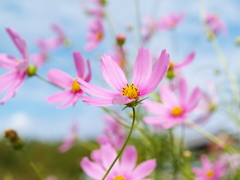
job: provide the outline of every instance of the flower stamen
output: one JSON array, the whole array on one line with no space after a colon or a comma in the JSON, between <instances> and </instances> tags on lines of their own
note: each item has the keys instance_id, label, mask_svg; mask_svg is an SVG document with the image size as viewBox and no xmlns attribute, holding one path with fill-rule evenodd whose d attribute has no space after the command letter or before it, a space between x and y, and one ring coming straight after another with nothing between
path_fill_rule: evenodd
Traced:
<instances>
[{"instance_id":1,"label":"flower stamen","mask_svg":"<svg viewBox=\"0 0 240 180\"><path fill-rule=\"evenodd\" d=\"M173 116L179 116L183 114L183 109L180 107L177 107L173 108L171 112Z\"/></svg>"},{"instance_id":2,"label":"flower stamen","mask_svg":"<svg viewBox=\"0 0 240 180\"><path fill-rule=\"evenodd\" d=\"M113 180L125 180L125 178L123 176L119 175L115 177L114 176Z\"/></svg>"},{"instance_id":3,"label":"flower stamen","mask_svg":"<svg viewBox=\"0 0 240 180\"><path fill-rule=\"evenodd\" d=\"M127 82L127 86L122 88L122 95L125 96L126 96L131 99L135 99L137 98L139 94L138 89L139 91L139 88L135 86L134 85L133 83L129 85Z\"/></svg>"},{"instance_id":4,"label":"flower stamen","mask_svg":"<svg viewBox=\"0 0 240 180\"><path fill-rule=\"evenodd\" d=\"M209 178L215 177L213 176L215 175L214 171L210 170L208 172L207 170L206 176Z\"/></svg>"},{"instance_id":5,"label":"flower stamen","mask_svg":"<svg viewBox=\"0 0 240 180\"><path fill-rule=\"evenodd\" d=\"M74 82L72 84L72 90L71 88L72 92L74 92L75 93L81 90L81 89L78 82L76 81L78 80L74 80Z\"/></svg>"},{"instance_id":6,"label":"flower stamen","mask_svg":"<svg viewBox=\"0 0 240 180\"><path fill-rule=\"evenodd\" d=\"M101 40L103 37L103 33L99 32L97 33L96 34L96 38L97 40Z\"/></svg>"}]
</instances>

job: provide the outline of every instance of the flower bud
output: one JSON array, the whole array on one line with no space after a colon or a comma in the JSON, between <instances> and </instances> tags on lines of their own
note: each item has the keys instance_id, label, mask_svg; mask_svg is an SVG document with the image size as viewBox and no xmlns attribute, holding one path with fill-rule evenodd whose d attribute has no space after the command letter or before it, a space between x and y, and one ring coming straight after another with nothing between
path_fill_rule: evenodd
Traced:
<instances>
[{"instance_id":1,"label":"flower bud","mask_svg":"<svg viewBox=\"0 0 240 180\"><path fill-rule=\"evenodd\" d=\"M17 150L22 148L24 144L20 138L18 136L17 132L13 130L8 130L6 131L5 132L5 138L9 140L10 144L13 148Z\"/></svg>"},{"instance_id":2,"label":"flower bud","mask_svg":"<svg viewBox=\"0 0 240 180\"><path fill-rule=\"evenodd\" d=\"M187 159L191 158L192 154L191 151L187 150L183 152L183 157Z\"/></svg>"},{"instance_id":3,"label":"flower bud","mask_svg":"<svg viewBox=\"0 0 240 180\"><path fill-rule=\"evenodd\" d=\"M31 77L35 75L36 75L37 67L35 66L28 66L27 71L28 76Z\"/></svg>"},{"instance_id":4,"label":"flower bud","mask_svg":"<svg viewBox=\"0 0 240 180\"><path fill-rule=\"evenodd\" d=\"M117 45L122 46L125 42L126 38L125 34L121 33L118 33L116 36Z\"/></svg>"},{"instance_id":5,"label":"flower bud","mask_svg":"<svg viewBox=\"0 0 240 180\"><path fill-rule=\"evenodd\" d=\"M166 76L168 79L172 79L176 76L175 75L174 69L169 68L166 74Z\"/></svg>"},{"instance_id":6,"label":"flower bud","mask_svg":"<svg viewBox=\"0 0 240 180\"><path fill-rule=\"evenodd\" d=\"M107 4L107 0L100 0L101 5L103 5L103 6Z\"/></svg>"}]
</instances>

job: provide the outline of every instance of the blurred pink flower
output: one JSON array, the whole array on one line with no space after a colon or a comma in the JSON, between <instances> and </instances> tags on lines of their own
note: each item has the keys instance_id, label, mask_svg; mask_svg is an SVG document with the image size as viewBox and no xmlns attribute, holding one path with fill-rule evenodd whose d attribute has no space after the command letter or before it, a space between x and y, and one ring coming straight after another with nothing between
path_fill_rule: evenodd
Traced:
<instances>
[{"instance_id":1,"label":"blurred pink flower","mask_svg":"<svg viewBox=\"0 0 240 180\"><path fill-rule=\"evenodd\" d=\"M101 19L97 18L95 19L90 22L88 27L90 32L87 34L86 38L89 42L88 43L85 47L85 50L88 51L94 50L99 44L103 39L104 35L103 25L102 24Z\"/></svg>"},{"instance_id":2,"label":"blurred pink flower","mask_svg":"<svg viewBox=\"0 0 240 180\"><path fill-rule=\"evenodd\" d=\"M158 28L158 24L157 23L152 17L148 15L149 16L145 16L143 19L142 31L143 37L143 42L147 42L152 36Z\"/></svg>"},{"instance_id":3,"label":"blurred pink flower","mask_svg":"<svg viewBox=\"0 0 240 180\"><path fill-rule=\"evenodd\" d=\"M62 88L68 88L68 89L52 95L47 98L47 102L55 104L56 103L66 102L57 108L64 108L70 106L75 105L78 99L82 97L83 92L77 81L79 79L83 79L83 81L89 82L91 78L91 69L89 60L87 60L87 63L88 73L84 78L85 70L85 65L84 60L82 56L79 52L74 52L73 55L75 66L77 73L77 77L75 78L72 77L68 74L60 70L56 69L50 69L47 76L50 81L58 86Z\"/></svg>"},{"instance_id":4,"label":"blurred pink flower","mask_svg":"<svg viewBox=\"0 0 240 180\"><path fill-rule=\"evenodd\" d=\"M217 15L212 13L208 13L206 16L206 20L205 21L208 26L212 32L216 35L220 34L218 33L227 34L227 28L225 24Z\"/></svg>"},{"instance_id":5,"label":"blurred pink flower","mask_svg":"<svg viewBox=\"0 0 240 180\"><path fill-rule=\"evenodd\" d=\"M225 174L232 174L236 173L237 169L238 171L240 167L240 154L234 154L224 153L220 155L220 161L224 163L224 165L225 163L227 167L225 171Z\"/></svg>"},{"instance_id":6,"label":"blurred pink flower","mask_svg":"<svg viewBox=\"0 0 240 180\"><path fill-rule=\"evenodd\" d=\"M83 91L94 96L99 96L97 97L89 97L83 96L83 102L90 105L95 106L103 106L118 105L116 104L123 105L139 99L139 98L148 94L152 92L158 85L165 75L169 65L169 56L164 49L160 56L158 61L155 66L155 67L152 73L152 59L151 54L148 49L143 47L139 49L139 51L135 63L133 72L132 83L128 84L125 76L122 70L112 58L112 57L108 55L104 55L101 59L101 70L103 75L105 79L111 87L119 92L115 92L111 91L92 85L91 85L80 79L78 81L80 84Z\"/></svg>"},{"instance_id":7,"label":"blurred pink flower","mask_svg":"<svg viewBox=\"0 0 240 180\"><path fill-rule=\"evenodd\" d=\"M137 154L136 150L134 146L127 146L124 151L120 160L117 161L108 175L107 174L106 180L135 180L137 179L154 180L150 178L144 178L147 176L154 170L157 164L155 159L148 160L144 162L143 162L136 167L135 168L137 161ZM101 180L108 169L117 155L117 153L114 149L114 148L109 145L102 145L100 151L99 156L100 162L92 162L87 158L89 157L84 157L80 163L80 165L85 173L89 176L95 180Z\"/></svg>"},{"instance_id":8,"label":"blurred pink flower","mask_svg":"<svg viewBox=\"0 0 240 180\"><path fill-rule=\"evenodd\" d=\"M221 161L217 161L213 164L211 163L206 155L202 155L201 158L202 166L204 167L200 168L195 167L194 166L193 171L195 174L196 175L195 180L218 180L222 178L224 174L225 168L226 168L224 163Z\"/></svg>"},{"instance_id":9,"label":"blurred pink flower","mask_svg":"<svg viewBox=\"0 0 240 180\"><path fill-rule=\"evenodd\" d=\"M124 143L125 139L125 132L123 128L113 117L109 116L108 116L104 118L104 120L107 124L107 126L104 130L106 136L101 135L99 136L98 136L97 140L100 145L109 144L113 147L118 150L121 148ZM121 121L120 118L119 121Z\"/></svg>"},{"instance_id":10,"label":"blurred pink flower","mask_svg":"<svg viewBox=\"0 0 240 180\"><path fill-rule=\"evenodd\" d=\"M207 82L207 86L209 93L207 93L203 91L200 92L201 101L199 103L196 109L197 109L201 114L198 118L194 120L197 123L201 123L207 120L212 114L215 111L218 104L218 99L217 97L215 84L214 84L211 82L209 82L208 84Z\"/></svg>"},{"instance_id":11,"label":"blurred pink flower","mask_svg":"<svg viewBox=\"0 0 240 180\"><path fill-rule=\"evenodd\" d=\"M123 69L124 69L126 61L124 57L126 56L126 51L122 48L124 47L116 46L114 48L115 51L111 53L108 53L117 64Z\"/></svg>"},{"instance_id":12,"label":"blurred pink flower","mask_svg":"<svg viewBox=\"0 0 240 180\"><path fill-rule=\"evenodd\" d=\"M182 13L177 14L173 13L168 16L163 16L160 21L158 27L160 30L173 29L179 24L180 24L181 21L182 23L183 18L184 20L185 15L186 14Z\"/></svg>"},{"instance_id":13,"label":"blurred pink flower","mask_svg":"<svg viewBox=\"0 0 240 180\"><path fill-rule=\"evenodd\" d=\"M190 98L187 97L188 87L187 83L185 79L181 79L178 85L179 95L178 99L173 91L166 85L163 85L160 89L160 96L162 103L155 102L151 101L148 100L144 101L143 105L147 110L149 112L159 116L153 117L144 117L143 119L146 123L155 125L156 124L162 125L163 128L167 129L171 128L177 124L182 124L187 117L188 119L188 115L197 105L198 101L200 92L199 88L195 88L191 94Z\"/></svg>"},{"instance_id":14,"label":"blurred pink flower","mask_svg":"<svg viewBox=\"0 0 240 180\"><path fill-rule=\"evenodd\" d=\"M8 89L4 97L0 100L0 104L4 104L7 100L14 96L22 84L24 80L27 75L28 63L28 56L26 43L24 39L22 39L16 31L10 28L6 28L6 30L8 34L19 51L22 57L22 61L9 55L5 54L0 54L0 67L11 71L1 76L0 77L0 93L2 93L5 89L9 88Z\"/></svg>"},{"instance_id":15,"label":"blurred pink flower","mask_svg":"<svg viewBox=\"0 0 240 180\"><path fill-rule=\"evenodd\" d=\"M59 146L59 152L63 153L69 151L67 150L71 149L74 143L77 139L78 135L78 121L76 120L74 120L72 126L71 126L69 134L65 137L64 136L63 143L63 144Z\"/></svg>"},{"instance_id":16,"label":"blurred pink flower","mask_svg":"<svg viewBox=\"0 0 240 180\"><path fill-rule=\"evenodd\" d=\"M103 18L104 16L104 12L103 5L105 4L104 2L106 1L102 0L84 0L86 1L82 1L80 5L84 7L86 9L86 13L93 16L100 18ZM88 6L90 5L90 7L86 7Z\"/></svg>"}]
</instances>

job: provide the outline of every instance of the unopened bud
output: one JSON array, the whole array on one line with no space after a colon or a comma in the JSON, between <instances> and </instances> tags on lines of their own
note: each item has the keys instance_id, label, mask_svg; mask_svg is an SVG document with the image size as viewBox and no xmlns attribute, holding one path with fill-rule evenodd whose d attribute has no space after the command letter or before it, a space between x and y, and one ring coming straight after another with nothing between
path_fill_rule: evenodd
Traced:
<instances>
[{"instance_id":1,"label":"unopened bud","mask_svg":"<svg viewBox=\"0 0 240 180\"><path fill-rule=\"evenodd\" d=\"M235 42L237 46L240 46L240 37L237 37L235 41Z\"/></svg>"},{"instance_id":2,"label":"unopened bud","mask_svg":"<svg viewBox=\"0 0 240 180\"><path fill-rule=\"evenodd\" d=\"M31 77L35 75L36 75L37 67L35 66L28 66L27 71L28 76Z\"/></svg>"},{"instance_id":3,"label":"unopened bud","mask_svg":"<svg viewBox=\"0 0 240 180\"><path fill-rule=\"evenodd\" d=\"M24 144L20 138L19 137L16 131L12 130L8 130L6 131L5 132L5 138L9 140L10 144L13 148L17 150L22 148Z\"/></svg>"},{"instance_id":4,"label":"unopened bud","mask_svg":"<svg viewBox=\"0 0 240 180\"><path fill-rule=\"evenodd\" d=\"M100 0L101 5L106 5L107 4L107 0Z\"/></svg>"},{"instance_id":5,"label":"unopened bud","mask_svg":"<svg viewBox=\"0 0 240 180\"><path fill-rule=\"evenodd\" d=\"M125 34L121 33L118 33L116 36L117 45L122 46L125 42L126 38Z\"/></svg>"}]
</instances>

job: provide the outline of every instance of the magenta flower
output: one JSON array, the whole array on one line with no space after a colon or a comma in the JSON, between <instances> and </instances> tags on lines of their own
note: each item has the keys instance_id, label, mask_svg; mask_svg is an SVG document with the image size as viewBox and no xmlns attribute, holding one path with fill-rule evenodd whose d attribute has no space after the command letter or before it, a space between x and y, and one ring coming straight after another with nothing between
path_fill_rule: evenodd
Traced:
<instances>
[{"instance_id":1,"label":"magenta flower","mask_svg":"<svg viewBox=\"0 0 240 180\"><path fill-rule=\"evenodd\" d=\"M154 102L148 100L144 101L143 105L147 110L149 112L158 116L154 117L144 117L143 119L146 123L156 125L162 125L163 128L167 129L171 128L177 124L181 124L189 117L189 113L197 106L199 94L200 92L199 88L195 88L192 93L190 97L187 97L188 88L187 83L185 79L181 79L178 86L179 93L179 97L177 98L173 91L166 85L163 85L160 89L160 97L163 103Z\"/></svg>"},{"instance_id":2,"label":"magenta flower","mask_svg":"<svg viewBox=\"0 0 240 180\"><path fill-rule=\"evenodd\" d=\"M55 104L56 103L66 102L57 108L64 108L70 106L74 106L79 98L82 97L83 92L77 81L79 79L83 79L83 81L89 82L91 78L91 72L90 63L88 59L87 62L88 74L84 77L85 72L84 61L83 57L82 56L79 52L74 52L73 55L74 60L77 73L77 77L75 78L72 77L68 74L60 70L56 69L52 69L49 71L47 76L50 81L60 87L66 89L67 87L67 90L62 91L58 93L52 95L47 98L47 102Z\"/></svg>"},{"instance_id":3,"label":"magenta flower","mask_svg":"<svg viewBox=\"0 0 240 180\"><path fill-rule=\"evenodd\" d=\"M95 19L90 22L88 27L90 32L87 34L86 39L90 42L85 46L85 50L88 51L94 50L100 43L103 39L104 35L104 31L102 23L100 19L98 18Z\"/></svg>"},{"instance_id":4,"label":"magenta flower","mask_svg":"<svg viewBox=\"0 0 240 180\"><path fill-rule=\"evenodd\" d=\"M69 151L67 150L71 149L74 143L77 139L78 135L78 123L75 119L75 121L73 121L73 123L70 129L70 133L65 137L64 136L63 143L63 144L59 146L59 151L63 153Z\"/></svg>"},{"instance_id":5,"label":"magenta flower","mask_svg":"<svg viewBox=\"0 0 240 180\"><path fill-rule=\"evenodd\" d=\"M106 180L154 180L150 178L144 178L147 176L154 170L157 164L155 159L148 160L144 162L143 162L136 167L137 158L137 154L136 150L134 146L127 146L122 155L121 159L117 161L108 175L107 174ZM100 162L92 162L86 157L83 158L80 164L80 165L85 173L93 179L96 180L101 180L113 161L117 155L116 151L109 145L102 145L100 151L99 156Z\"/></svg>"},{"instance_id":6,"label":"magenta flower","mask_svg":"<svg viewBox=\"0 0 240 180\"><path fill-rule=\"evenodd\" d=\"M206 20L205 21L208 26L210 29L214 34L215 35L217 35L221 33L223 34L227 34L227 28L223 21L220 19L219 18L216 14L210 13L208 13L206 17Z\"/></svg>"},{"instance_id":7,"label":"magenta flower","mask_svg":"<svg viewBox=\"0 0 240 180\"><path fill-rule=\"evenodd\" d=\"M108 116L104 118L104 120L107 124L107 126L104 130L106 136L98 136L97 140L100 145L109 144L113 147L118 150L123 146L125 139L125 132L123 128L113 117L109 116ZM120 118L119 121L121 121Z\"/></svg>"},{"instance_id":8,"label":"magenta flower","mask_svg":"<svg viewBox=\"0 0 240 180\"><path fill-rule=\"evenodd\" d=\"M122 70L112 58L108 55L104 55L101 59L101 70L104 77L108 84L118 92L111 91L92 85L91 85L80 79L78 81L80 84L83 91L94 96L99 96L97 97L89 97L83 96L83 101L87 104L94 106L108 106L117 104L122 105L138 100L139 98L149 94L156 88L165 75L169 65L169 56L164 49L160 56L158 61L155 66L155 67L152 73L152 59L151 54L148 49L143 47L139 49L139 51L135 63L133 73L132 82L131 84L127 83L127 80Z\"/></svg>"},{"instance_id":9,"label":"magenta flower","mask_svg":"<svg viewBox=\"0 0 240 180\"><path fill-rule=\"evenodd\" d=\"M224 163L220 161L217 161L213 164L210 162L206 155L202 155L201 158L202 166L204 167L200 168L194 167L193 170L196 176L195 180L217 180L223 177L225 169L226 168Z\"/></svg>"},{"instance_id":10,"label":"magenta flower","mask_svg":"<svg viewBox=\"0 0 240 180\"><path fill-rule=\"evenodd\" d=\"M178 14L172 13L171 15L162 17L160 21L158 26L160 30L173 29L179 24L181 23L185 16L184 13L180 13Z\"/></svg>"},{"instance_id":11,"label":"magenta flower","mask_svg":"<svg viewBox=\"0 0 240 180\"><path fill-rule=\"evenodd\" d=\"M14 96L22 84L24 80L27 75L28 63L28 56L26 43L24 39L22 39L16 31L10 28L6 28L6 30L8 34L19 51L22 57L22 61L9 55L5 54L0 54L0 67L12 71L0 76L0 93L2 93L5 89L9 88L8 89L4 97L0 100L0 104L4 104L7 100Z\"/></svg>"}]
</instances>

